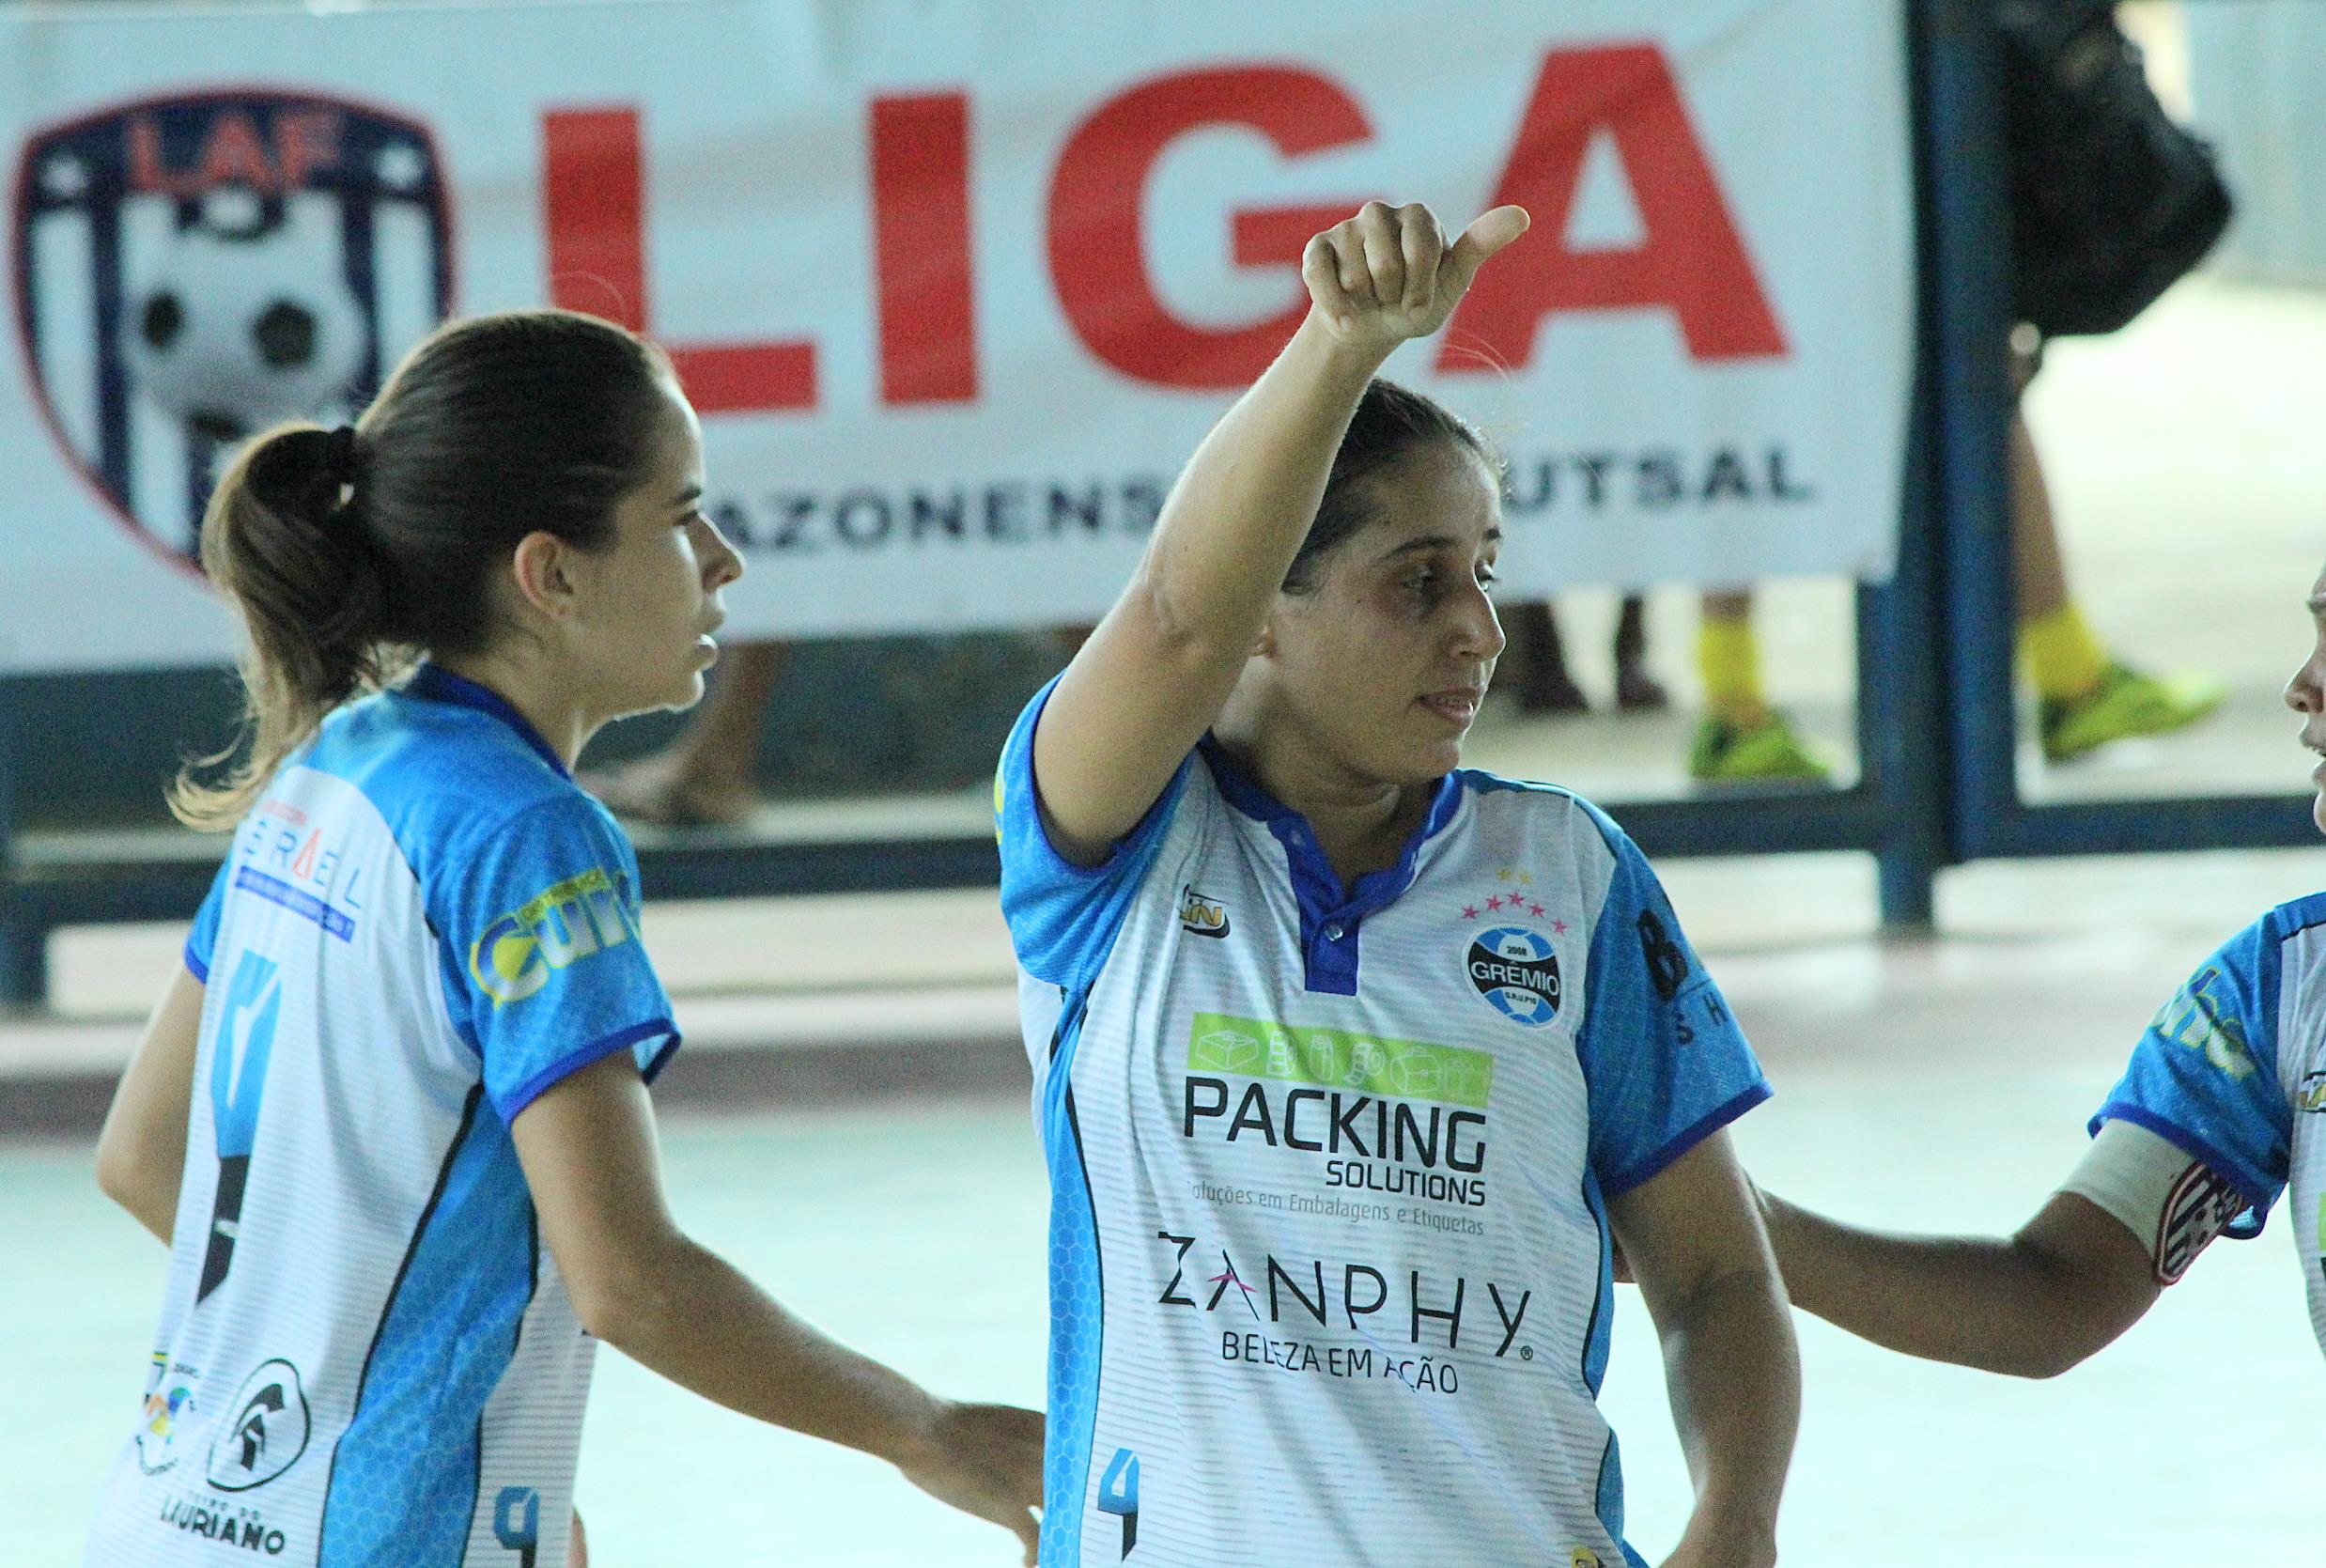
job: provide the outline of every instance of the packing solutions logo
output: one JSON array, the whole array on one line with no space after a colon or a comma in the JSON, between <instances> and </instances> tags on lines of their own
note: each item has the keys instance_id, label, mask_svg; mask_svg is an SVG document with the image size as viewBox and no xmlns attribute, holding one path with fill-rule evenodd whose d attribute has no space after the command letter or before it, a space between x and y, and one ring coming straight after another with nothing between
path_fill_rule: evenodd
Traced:
<instances>
[{"instance_id":1,"label":"packing solutions logo","mask_svg":"<svg viewBox=\"0 0 2326 1568\"><path fill-rule=\"evenodd\" d=\"M1183 1138L1255 1142L1325 1157L1325 1186L1481 1207L1486 1200L1487 1113L1496 1063L1491 1053L1471 1048L1199 1012L1192 1017L1183 1088ZM1238 1091L1230 1078L1252 1079Z\"/></svg>"},{"instance_id":2,"label":"packing solutions logo","mask_svg":"<svg viewBox=\"0 0 2326 1568\"><path fill-rule=\"evenodd\" d=\"M200 519L222 459L232 445L269 424L292 417L344 424L363 406L398 355L450 312L453 291L450 186L430 132L419 122L333 96L257 88L225 88L148 98L89 114L35 133L21 149L14 185L11 245L17 326L36 399L63 452L120 520L164 554L190 568L197 553Z\"/></svg>"}]
</instances>

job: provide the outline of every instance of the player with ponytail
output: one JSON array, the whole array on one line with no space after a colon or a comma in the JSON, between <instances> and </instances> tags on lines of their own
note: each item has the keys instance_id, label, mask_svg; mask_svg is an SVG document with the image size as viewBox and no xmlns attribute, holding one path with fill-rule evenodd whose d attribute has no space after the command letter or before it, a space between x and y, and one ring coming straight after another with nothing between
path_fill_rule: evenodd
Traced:
<instances>
[{"instance_id":1,"label":"player with ponytail","mask_svg":"<svg viewBox=\"0 0 2326 1568\"><path fill-rule=\"evenodd\" d=\"M586 316L535 310L449 324L416 347L352 427L284 427L256 438L225 473L204 520L203 561L247 624L248 752L187 771L170 796L183 820L236 836L110 1112L98 1151L100 1183L173 1250L143 1414L114 1467L84 1560L93 1568L211 1563L223 1541L278 1560L349 1568L580 1560L570 1495L594 1343L602 1339L683 1386L751 1416L884 1456L933 1495L1016 1532L1031 1559L1042 1423L1032 1411L945 1402L802 1323L676 1226L664 1204L647 1084L679 1045L668 1001L643 947L636 857L612 818L571 782L573 760L610 719L695 703L739 559L704 513L701 432L664 356L639 337Z\"/></svg>"}]
</instances>

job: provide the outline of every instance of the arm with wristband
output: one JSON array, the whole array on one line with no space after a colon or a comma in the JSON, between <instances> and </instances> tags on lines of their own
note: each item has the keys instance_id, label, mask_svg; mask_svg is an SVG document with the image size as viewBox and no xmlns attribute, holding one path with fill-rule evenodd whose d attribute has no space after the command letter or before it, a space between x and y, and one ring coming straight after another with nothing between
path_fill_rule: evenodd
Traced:
<instances>
[{"instance_id":1,"label":"arm with wristband","mask_svg":"<svg viewBox=\"0 0 2326 1568\"><path fill-rule=\"evenodd\" d=\"M1845 1329L1904 1353L2024 1377L2055 1376L2113 1342L2136 1322L2216 1235L2252 1236L2287 1179L2291 1114L2276 1072L2278 933L2272 914L2225 942L2154 1017L2092 1126L2093 1141L2070 1174L2029 1220L2008 1236L1929 1236L1883 1232L1841 1223L1763 1191L1760 1202L1793 1301Z\"/></svg>"}]
</instances>

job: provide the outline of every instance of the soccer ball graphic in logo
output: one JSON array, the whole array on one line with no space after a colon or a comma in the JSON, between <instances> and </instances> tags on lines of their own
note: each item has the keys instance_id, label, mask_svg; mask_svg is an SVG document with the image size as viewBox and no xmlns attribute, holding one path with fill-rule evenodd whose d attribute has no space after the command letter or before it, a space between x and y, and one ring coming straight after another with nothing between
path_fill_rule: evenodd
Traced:
<instances>
[{"instance_id":1,"label":"soccer ball graphic in logo","mask_svg":"<svg viewBox=\"0 0 2326 1568\"><path fill-rule=\"evenodd\" d=\"M241 439L285 418L343 424L363 406L395 360L453 308L450 181L426 126L370 106L315 92L233 89L149 98L55 125L26 139L17 172L11 241L16 318L41 415L71 463L142 540L193 570L203 511L225 458Z\"/></svg>"},{"instance_id":2,"label":"soccer ball graphic in logo","mask_svg":"<svg viewBox=\"0 0 2326 1568\"><path fill-rule=\"evenodd\" d=\"M1527 927L1501 926L1481 931L1471 939L1465 958L1466 970L1475 988L1496 1012L1520 1024L1536 1027L1549 1023L1558 1012L1562 990L1560 973L1554 947L1548 939Z\"/></svg>"},{"instance_id":3,"label":"soccer ball graphic in logo","mask_svg":"<svg viewBox=\"0 0 2326 1568\"><path fill-rule=\"evenodd\" d=\"M350 389L368 358L369 334L360 303L333 270L340 236L330 214L311 207L296 210L271 231L262 223L255 193L224 186L205 199L205 222L181 232L152 262L151 275L132 281L120 329L120 346L139 397L197 439L229 444L280 419L345 415Z\"/></svg>"}]
</instances>

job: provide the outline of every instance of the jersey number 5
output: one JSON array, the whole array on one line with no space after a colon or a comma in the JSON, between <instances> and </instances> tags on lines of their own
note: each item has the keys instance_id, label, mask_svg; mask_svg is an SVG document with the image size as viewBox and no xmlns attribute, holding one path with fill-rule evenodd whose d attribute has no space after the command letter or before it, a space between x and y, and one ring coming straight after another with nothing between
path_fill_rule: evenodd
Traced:
<instances>
[{"instance_id":1,"label":"jersey number 5","mask_svg":"<svg viewBox=\"0 0 2326 1568\"><path fill-rule=\"evenodd\" d=\"M196 1298L197 1306L224 1281L231 1265L268 1065L279 1018L282 987L277 963L245 951L234 970L213 1047L209 1085L219 1172L208 1249Z\"/></svg>"}]
</instances>

